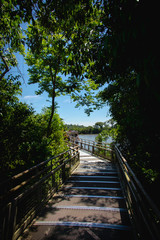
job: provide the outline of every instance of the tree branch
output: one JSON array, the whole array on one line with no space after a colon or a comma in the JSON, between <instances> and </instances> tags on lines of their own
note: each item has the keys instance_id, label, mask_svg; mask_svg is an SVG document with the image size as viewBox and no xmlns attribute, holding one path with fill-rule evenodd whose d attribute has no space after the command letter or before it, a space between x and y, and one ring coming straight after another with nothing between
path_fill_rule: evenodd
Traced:
<instances>
[{"instance_id":1,"label":"tree branch","mask_svg":"<svg viewBox=\"0 0 160 240\"><path fill-rule=\"evenodd\" d=\"M5 70L1 75L0 78L1 81L2 79L9 70L9 68L4 56L0 53L0 56L4 64L6 69Z\"/></svg>"}]
</instances>

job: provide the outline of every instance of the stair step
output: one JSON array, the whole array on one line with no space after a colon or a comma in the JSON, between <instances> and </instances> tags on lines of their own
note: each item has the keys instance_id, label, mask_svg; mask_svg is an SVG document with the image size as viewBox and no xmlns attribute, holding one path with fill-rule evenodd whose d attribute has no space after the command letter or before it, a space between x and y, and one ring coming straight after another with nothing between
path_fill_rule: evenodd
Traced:
<instances>
[{"instance_id":1,"label":"stair step","mask_svg":"<svg viewBox=\"0 0 160 240\"><path fill-rule=\"evenodd\" d=\"M84 168L86 169L82 168L79 167L76 171L75 173L82 174L87 174L85 173L90 174L90 173L93 174L97 174L95 175L100 174L117 174L117 171L115 170L110 169L110 170L105 169L101 168L102 169L90 168Z\"/></svg>"},{"instance_id":2,"label":"stair step","mask_svg":"<svg viewBox=\"0 0 160 240\"><path fill-rule=\"evenodd\" d=\"M90 183L99 183L106 184L104 183L109 184L107 183L114 184L118 184L121 182L115 181L108 181L110 180L106 181L92 180L82 180L76 179L78 180L68 180L67 183L87 183L85 184Z\"/></svg>"},{"instance_id":3,"label":"stair step","mask_svg":"<svg viewBox=\"0 0 160 240\"><path fill-rule=\"evenodd\" d=\"M65 188L68 189L80 189L95 190L110 190L117 191L121 191L121 188L117 188L113 187L114 188L110 187L97 187L99 188L95 187L84 187L86 186L78 187L79 186L75 187L66 186Z\"/></svg>"},{"instance_id":4,"label":"stair step","mask_svg":"<svg viewBox=\"0 0 160 240\"><path fill-rule=\"evenodd\" d=\"M53 221L55 222L45 222L44 224L40 222L36 222L34 226L33 225L34 231L33 229L32 236L28 234L28 238L25 238L25 240L42 240L46 239L63 240L120 240L118 239L129 240L127 239L133 240L133 236L132 232L128 226L122 225L104 224L85 222L79 222L81 223L73 222L69 222L57 221L59 222Z\"/></svg>"},{"instance_id":5,"label":"stair step","mask_svg":"<svg viewBox=\"0 0 160 240\"><path fill-rule=\"evenodd\" d=\"M32 231L32 237L26 240L42 240L46 239L65 240L107 240L113 240L122 239L124 240L133 239L130 221L128 213L119 180L117 169L113 162L84 153L81 151L82 156L80 156L80 164L66 183L59 191L49 202L40 214L33 227L37 229Z\"/></svg>"},{"instance_id":6,"label":"stair step","mask_svg":"<svg viewBox=\"0 0 160 240\"><path fill-rule=\"evenodd\" d=\"M72 206L64 206L58 207L50 206L46 206L46 207L39 217L38 221L53 221L74 222L82 222L99 223L103 223L119 225L123 225L130 226L130 221L127 213L126 210L122 209L110 208L103 208L105 209L95 207L95 208L88 207Z\"/></svg>"},{"instance_id":7,"label":"stair step","mask_svg":"<svg viewBox=\"0 0 160 240\"><path fill-rule=\"evenodd\" d=\"M95 176L97 175L93 176L81 175L73 175L69 178L72 180L72 179L75 180L88 180L86 181L91 180L97 179L102 181L114 179L118 179L118 176Z\"/></svg>"},{"instance_id":8,"label":"stair step","mask_svg":"<svg viewBox=\"0 0 160 240\"><path fill-rule=\"evenodd\" d=\"M97 197L93 196L77 195L65 195L61 196L58 196L54 198L54 200L49 201L54 204L55 208L57 206L67 206L69 205L74 206L78 206L101 207L106 207L121 208L125 208L126 206L123 198L122 197L118 197L112 198L114 197L99 196Z\"/></svg>"},{"instance_id":9,"label":"stair step","mask_svg":"<svg viewBox=\"0 0 160 240\"><path fill-rule=\"evenodd\" d=\"M122 191L111 188L104 189L103 187L103 189L91 188L93 189L89 188L86 189L82 188L75 188L77 187L71 188L72 187L66 188L64 187L60 193L61 194L69 195L67 194L76 195L91 195L108 196L122 196Z\"/></svg>"},{"instance_id":10,"label":"stair step","mask_svg":"<svg viewBox=\"0 0 160 240\"><path fill-rule=\"evenodd\" d=\"M124 199L124 197L114 196L110 196L96 195L63 195L59 197L63 197L66 198L64 197L69 198L73 197L76 198L93 198L106 199L104 198L111 199Z\"/></svg>"},{"instance_id":11,"label":"stair step","mask_svg":"<svg viewBox=\"0 0 160 240\"><path fill-rule=\"evenodd\" d=\"M111 176L112 175L117 176L118 172L117 174L117 171L102 171L96 172L98 171L93 171L81 172L83 171L79 172L79 168L77 169L76 170L73 174L72 177L73 175L73 177L78 175L85 176L86 176L87 173L87 176L103 176L101 175L106 176Z\"/></svg>"},{"instance_id":12,"label":"stair step","mask_svg":"<svg viewBox=\"0 0 160 240\"><path fill-rule=\"evenodd\" d=\"M105 181L107 182L103 181L86 181L88 182L84 181L74 181L72 182L68 182L66 186L67 187L81 187L85 189L87 187L96 187L97 189L102 188L118 188L116 189L120 188L120 184L119 182L107 181L109 182Z\"/></svg>"},{"instance_id":13,"label":"stair step","mask_svg":"<svg viewBox=\"0 0 160 240\"><path fill-rule=\"evenodd\" d=\"M55 204L51 207L54 209L65 209L69 210L67 209L76 210L88 210L86 211L90 210L93 211L91 210L96 211L105 211L120 212L127 212L127 209L123 208L105 207L85 206L68 206Z\"/></svg>"},{"instance_id":14,"label":"stair step","mask_svg":"<svg viewBox=\"0 0 160 240\"><path fill-rule=\"evenodd\" d=\"M84 222L72 222L56 221L36 221L34 224L34 226L48 226L46 225L53 226L66 226L77 227L98 228L113 229L120 230L124 230L126 231L131 230L130 226L124 225L108 224L104 223L100 223Z\"/></svg>"}]
</instances>

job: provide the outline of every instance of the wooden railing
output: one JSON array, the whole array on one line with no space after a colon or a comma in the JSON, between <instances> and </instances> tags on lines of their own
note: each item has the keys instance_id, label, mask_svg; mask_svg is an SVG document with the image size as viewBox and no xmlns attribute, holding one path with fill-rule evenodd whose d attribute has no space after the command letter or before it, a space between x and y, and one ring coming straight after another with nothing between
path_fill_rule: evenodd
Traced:
<instances>
[{"instance_id":1,"label":"wooden railing","mask_svg":"<svg viewBox=\"0 0 160 240\"><path fill-rule=\"evenodd\" d=\"M126 199L127 205L135 231L134 230L136 239L140 239L143 240L147 239L152 240L156 240L160 239L160 211L148 195L140 182L137 178L125 159L122 155L120 151L117 146L114 147L115 153L115 159L118 165L118 168L122 186ZM159 194L159 192L156 193Z\"/></svg>"},{"instance_id":2,"label":"wooden railing","mask_svg":"<svg viewBox=\"0 0 160 240\"><path fill-rule=\"evenodd\" d=\"M95 155L111 160L112 158L113 151L112 150L110 146L110 144L104 143L100 143L93 141L79 138L79 144L78 142L80 149L82 149L86 150Z\"/></svg>"},{"instance_id":3,"label":"wooden railing","mask_svg":"<svg viewBox=\"0 0 160 240\"><path fill-rule=\"evenodd\" d=\"M66 151L43 162L42 162L31 168L14 176L5 182L1 183L0 187L1 191L0 200L0 207L1 211L0 216L0 240L15 240L21 235L24 230L32 221L44 205L57 190L66 180L74 169L79 163L79 157L78 146L70 146L69 150Z\"/></svg>"}]
</instances>

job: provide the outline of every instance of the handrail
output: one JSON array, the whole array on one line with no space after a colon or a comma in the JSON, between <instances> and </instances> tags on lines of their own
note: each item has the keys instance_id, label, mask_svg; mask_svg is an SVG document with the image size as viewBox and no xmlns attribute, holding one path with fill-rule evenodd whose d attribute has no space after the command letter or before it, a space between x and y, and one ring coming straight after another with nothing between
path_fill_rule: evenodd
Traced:
<instances>
[{"instance_id":1,"label":"handrail","mask_svg":"<svg viewBox=\"0 0 160 240\"><path fill-rule=\"evenodd\" d=\"M40 164L35 165L32 167L26 170L24 170L24 171L17 174L4 181L0 183L0 187L4 185L4 184L8 184L10 180L11 181L12 181L23 176L24 174L28 174L30 172L34 170L38 167L40 167L44 165L53 159L54 159L60 156L65 153L69 152L70 151L69 149L64 152L50 158L44 161L39 163Z\"/></svg>"},{"instance_id":2,"label":"handrail","mask_svg":"<svg viewBox=\"0 0 160 240\"><path fill-rule=\"evenodd\" d=\"M81 149L85 149L93 154L116 161L122 187L126 200L127 207L129 212L132 224L135 231L135 239L143 240L145 239L156 240L160 239L160 211L144 189L141 183L137 178L135 174L120 151L116 145L113 150L109 147L105 148L101 145L89 140L79 139L79 145ZM110 156L106 156L106 152L111 154Z\"/></svg>"},{"instance_id":3,"label":"handrail","mask_svg":"<svg viewBox=\"0 0 160 240\"><path fill-rule=\"evenodd\" d=\"M80 138L79 138L81 142L85 142L90 144L94 144L101 147L110 147L110 144L102 142L103 143L100 143L96 141L86 139Z\"/></svg>"},{"instance_id":4,"label":"handrail","mask_svg":"<svg viewBox=\"0 0 160 240\"><path fill-rule=\"evenodd\" d=\"M78 142L80 149L82 149L86 150L95 155L111 160L112 158L112 156L113 152L111 146L110 148L110 144L104 143L101 144L94 141L84 139L80 138L79 137L79 142ZM71 140L74 141L74 138Z\"/></svg>"},{"instance_id":5,"label":"handrail","mask_svg":"<svg viewBox=\"0 0 160 240\"><path fill-rule=\"evenodd\" d=\"M50 158L12 177L8 180L4 182L0 187L4 189L0 197L1 216L0 223L0 234L2 240L15 240L21 235L24 230L32 221L40 210L58 188L65 182L71 173L79 163L79 150L77 145L73 145L66 151Z\"/></svg>"},{"instance_id":6,"label":"handrail","mask_svg":"<svg viewBox=\"0 0 160 240\"><path fill-rule=\"evenodd\" d=\"M116 161L117 162L122 185L126 199L127 204L133 225L134 226L137 239L149 239L156 240L160 239L160 211L146 192L143 187L140 181L139 181L120 151L117 146L114 146Z\"/></svg>"}]
</instances>

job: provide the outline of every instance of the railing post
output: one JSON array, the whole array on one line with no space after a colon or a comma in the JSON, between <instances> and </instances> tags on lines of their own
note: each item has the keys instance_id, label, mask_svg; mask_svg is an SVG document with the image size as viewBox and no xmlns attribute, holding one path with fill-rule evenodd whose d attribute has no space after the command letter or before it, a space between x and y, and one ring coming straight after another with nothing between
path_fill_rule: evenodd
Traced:
<instances>
[{"instance_id":1,"label":"railing post","mask_svg":"<svg viewBox=\"0 0 160 240\"><path fill-rule=\"evenodd\" d=\"M92 154L94 154L94 145L92 145Z\"/></svg>"},{"instance_id":2,"label":"railing post","mask_svg":"<svg viewBox=\"0 0 160 240\"><path fill-rule=\"evenodd\" d=\"M15 198L11 204L11 213L10 217L9 230L9 234L8 238L9 236L8 240L12 240L14 235L16 226L17 214L17 200L16 202Z\"/></svg>"},{"instance_id":3,"label":"railing post","mask_svg":"<svg viewBox=\"0 0 160 240\"><path fill-rule=\"evenodd\" d=\"M106 152L107 150L105 146L104 153L104 158L106 158Z\"/></svg>"},{"instance_id":4,"label":"railing post","mask_svg":"<svg viewBox=\"0 0 160 240\"><path fill-rule=\"evenodd\" d=\"M52 190L54 188L55 182L54 175L53 173L51 177L52 178L51 182L52 180ZM53 170L53 163L51 158L51 173Z\"/></svg>"},{"instance_id":5,"label":"railing post","mask_svg":"<svg viewBox=\"0 0 160 240\"><path fill-rule=\"evenodd\" d=\"M115 161L115 147L113 143L111 146L111 160L114 161Z\"/></svg>"},{"instance_id":6,"label":"railing post","mask_svg":"<svg viewBox=\"0 0 160 240\"><path fill-rule=\"evenodd\" d=\"M63 162L62 171L62 182L63 184L66 180L66 172L65 169L66 171L66 166L65 162Z\"/></svg>"},{"instance_id":7,"label":"railing post","mask_svg":"<svg viewBox=\"0 0 160 240\"><path fill-rule=\"evenodd\" d=\"M69 162L69 169L70 167L69 171L71 172L71 159ZM72 149L70 149L70 157L72 157Z\"/></svg>"},{"instance_id":8,"label":"railing post","mask_svg":"<svg viewBox=\"0 0 160 240\"><path fill-rule=\"evenodd\" d=\"M2 210L3 221L2 226L1 233L2 237L1 235L2 240L7 240L9 239L10 229L10 225L11 219L10 221L11 216L11 212L12 204L10 201Z\"/></svg>"}]
</instances>

